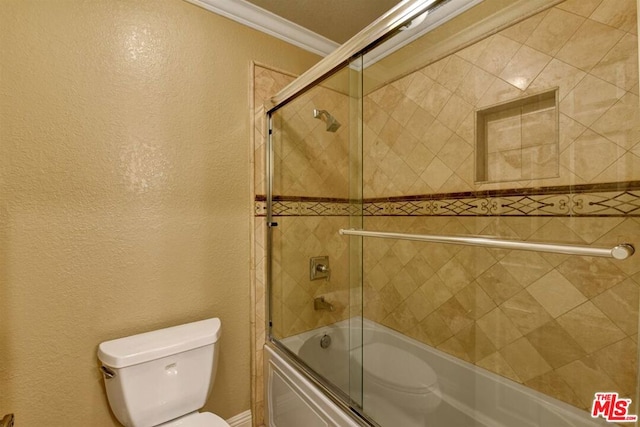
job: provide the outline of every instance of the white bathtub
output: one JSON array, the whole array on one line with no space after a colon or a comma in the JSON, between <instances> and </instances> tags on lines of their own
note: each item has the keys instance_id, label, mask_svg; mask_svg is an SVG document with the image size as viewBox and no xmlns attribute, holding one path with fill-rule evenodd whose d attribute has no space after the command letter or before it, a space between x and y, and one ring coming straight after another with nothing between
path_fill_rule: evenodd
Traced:
<instances>
[{"instance_id":1,"label":"white bathtub","mask_svg":"<svg viewBox=\"0 0 640 427\"><path fill-rule=\"evenodd\" d=\"M590 427L610 425L601 419L592 419L588 413L449 355L366 319L361 323L352 319L350 330L349 320L281 340L283 344L301 358L316 372L330 381L362 405L364 412L384 427L464 426L491 427ZM331 345L324 350L319 342L326 334L331 338ZM281 423L276 427L298 427ZM359 384L363 384L364 393L360 394ZM278 363L286 363L285 358L278 358ZM325 406L332 403L327 400L320 402ZM298 380L288 378L292 385ZM352 425L337 422L336 425Z\"/></svg>"}]
</instances>

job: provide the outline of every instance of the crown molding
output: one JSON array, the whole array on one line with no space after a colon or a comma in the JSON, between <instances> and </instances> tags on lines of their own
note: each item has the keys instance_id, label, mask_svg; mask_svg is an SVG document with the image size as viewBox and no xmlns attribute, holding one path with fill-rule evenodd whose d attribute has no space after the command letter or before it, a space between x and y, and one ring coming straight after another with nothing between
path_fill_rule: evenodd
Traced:
<instances>
[{"instance_id":1,"label":"crown molding","mask_svg":"<svg viewBox=\"0 0 640 427\"><path fill-rule=\"evenodd\" d=\"M257 6L244 0L185 0L188 2L257 30L278 38L308 51L322 56L326 56L337 48L338 44L320 35Z\"/></svg>"}]
</instances>

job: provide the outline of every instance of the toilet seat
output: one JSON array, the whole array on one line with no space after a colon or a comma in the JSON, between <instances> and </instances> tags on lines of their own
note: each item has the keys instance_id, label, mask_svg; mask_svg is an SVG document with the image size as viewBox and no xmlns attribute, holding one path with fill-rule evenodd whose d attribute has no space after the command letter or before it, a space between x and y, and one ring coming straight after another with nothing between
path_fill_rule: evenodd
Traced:
<instances>
[{"instance_id":1,"label":"toilet seat","mask_svg":"<svg viewBox=\"0 0 640 427\"><path fill-rule=\"evenodd\" d=\"M229 427L229 424L222 418L210 412L201 412L203 413L196 412L162 424L157 427Z\"/></svg>"}]
</instances>

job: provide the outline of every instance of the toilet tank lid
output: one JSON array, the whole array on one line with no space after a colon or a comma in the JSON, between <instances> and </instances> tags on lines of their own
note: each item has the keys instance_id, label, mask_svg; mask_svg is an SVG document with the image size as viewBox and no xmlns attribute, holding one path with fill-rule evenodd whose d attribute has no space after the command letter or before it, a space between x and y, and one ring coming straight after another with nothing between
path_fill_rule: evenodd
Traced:
<instances>
[{"instance_id":1,"label":"toilet tank lid","mask_svg":"<svg viewBox=\"0 0 640 427\"><path fill-rule=\"evenodd\" d=\"M113 368L122 368L146 362L208 345L215 343L220 335L221 323L218 318L204 320L144 333L104 342L99 345L98 356L102 363Z\"/></svg>"}]
</instances>

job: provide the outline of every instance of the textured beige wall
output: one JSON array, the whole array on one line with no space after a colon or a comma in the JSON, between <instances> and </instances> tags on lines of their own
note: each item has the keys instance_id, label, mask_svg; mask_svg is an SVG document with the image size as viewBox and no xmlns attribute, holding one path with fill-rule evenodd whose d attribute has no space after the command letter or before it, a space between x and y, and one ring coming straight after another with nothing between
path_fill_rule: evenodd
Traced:
<instances>
[{"instance_id":1,"label":"textured beige wall","mask_svg":"<svg viewBox=\"0 0 640 427\"><path fill-rule=\"evenodd\" d=\"M249 219L251 214L249 156L249 76L251 59L300 73L319 59L291 46L179 0L54 0L0 0L0 413L15 412L19 426L117 426L109 412L95 354L99 341L214 316L222 318L221 359L213 397L205 408L228 418L249 408Z\"/></svg>"}]
</instances>

